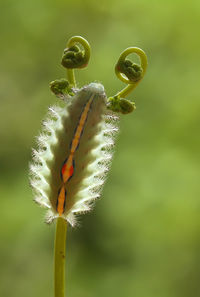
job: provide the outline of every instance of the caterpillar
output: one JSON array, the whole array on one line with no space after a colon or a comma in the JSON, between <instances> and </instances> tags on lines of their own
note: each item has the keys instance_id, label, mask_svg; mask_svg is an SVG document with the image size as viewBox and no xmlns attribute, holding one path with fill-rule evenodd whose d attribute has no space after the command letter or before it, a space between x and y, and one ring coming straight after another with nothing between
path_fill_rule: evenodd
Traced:
<instances>
[{"instance_id":1,"label":"caterpillar","mask_svg":"<svg viewBox=\"0 0 200 297\"><path fill-rule=\"evenodd\" d=\"M55 95L61 98L64 102L64 106L54 106L49 108L49 112L46 119L43 123L43 128L41 133L38 138L38 149L33 151L33 161L30 166L31 177L30 179L35 195L35 201L44 207L49 209L46 219L47 224L59 217L66 219L73 227L76 223L76 215L90 211L94 201L100 197L101 190L106 178L110 166L113 153L114 138L118 129L119 113L125 114L134 110L134 103L129 100L122 98L122 95L128 92L126 88L119 93L112 97L107 98L103 85L101 83L95 82L78 89L75 84L72 68L82 68L81 61L86 66L88 50L83 51L77 46L77 42L87 47L87 42L81 37L74 37L68 42L68 47L64 52L64 56L62 62L68 70L69 81L64 79L55 81L50 84L51 89ZM144 68L130 64L126 59L127 69L123 64L123 79L128 79L129 84L128 88L132 90L144 74ZM121 59L116 66L120 72Z\"/></svg>"}]
</instances>

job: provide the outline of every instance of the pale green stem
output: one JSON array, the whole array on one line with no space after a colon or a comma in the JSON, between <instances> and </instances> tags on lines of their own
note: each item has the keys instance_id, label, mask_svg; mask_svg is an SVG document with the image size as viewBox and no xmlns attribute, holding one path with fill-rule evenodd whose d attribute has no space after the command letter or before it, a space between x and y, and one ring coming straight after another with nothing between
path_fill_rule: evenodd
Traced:
<instances>
[{"instance_id":1,"label":"pale green stem","mask_svg":"<svg viewBox=\"0 0 200 297\"><path fill-rule=\"evenodd\" d=\"M134 84L130 84L116 94L115 96L120 96L118 97L124 98L130 94L133 90L134 89L135 89L139 82L138 80L138 82Z\"/></svg>"},{"instance_id":2,"label":"pale green stem","mask_svg":"<svg viewBox=\"0 0 200 297\"><path fill-rule=\"evenodd\" d=\"M55 241L54 262L54 287L55 297L64 297L65 293L65 266L66 246L67 222L64 219L59 217L57 220L56 229Z\"/></svg>"},{"instance_id":3,"label":"pale green stem","mask_svg":"<svg viewBox=\"0 0 200 297\"><path fill-rule=\"evenodd\" d=\"M74 69L67 69L67 77L70 85L72 85L75 89L76 85L76 81L74 71Z\"/></svg>"}]
</instances>

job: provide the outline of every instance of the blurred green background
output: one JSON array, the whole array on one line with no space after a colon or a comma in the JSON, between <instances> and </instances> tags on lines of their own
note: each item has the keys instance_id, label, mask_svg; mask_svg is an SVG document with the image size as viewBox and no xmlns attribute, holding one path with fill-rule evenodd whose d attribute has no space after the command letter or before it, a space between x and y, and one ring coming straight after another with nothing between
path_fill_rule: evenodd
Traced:
<instances>
[{"instance_id":1,"label":"blurred green background","mask_svg":"<svg viewBox=\"0 0 200 297\"><path fill-rule=\"evenodd\" d=\"M31 190L28 183L28 166L31 156L31 149L35 144L35 137L39 131L48 106L58 101L49 91L49 81L65 76L65 71L60 65L60 59L67 40L73 35L81 35L88 39L92 47L92 56L88 68L75 73L80 86L96 80L102 82L108 95L112 95L122 88L123 84L115 77L114 66L122 50L129 46L138 46L144 49L148 55L149 65L146 76L131 96L136 100L137 111L121 118L121 132L118 138L112 168L101 199L97 203L93 212L80 218L81 228L69 230L67 245L67 276L66 281L67 297L120 297L124 296L143 297L200 297L200 222L199 218L200 204L200 175L199 171L200 157L200 139L199 135L200 119L200 98L199 94L200 62L199 56L200 48L200 1L169 1L128 0L92 1L36 0L24 1L0 0L0 6L0 166L1 227L0 252L0 297L53 297L53 255L54 225L48 226L43 223L45 212L33 203Z\"/></svg>"}]
</instances>

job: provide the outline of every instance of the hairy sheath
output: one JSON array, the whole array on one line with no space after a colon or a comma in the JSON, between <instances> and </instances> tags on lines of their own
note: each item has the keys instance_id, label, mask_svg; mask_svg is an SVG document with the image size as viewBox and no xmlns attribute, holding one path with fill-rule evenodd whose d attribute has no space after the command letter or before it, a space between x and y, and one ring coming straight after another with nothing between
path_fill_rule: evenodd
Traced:
<instances>
[{"instance_id":1,"label":"hairy sheath","mask_svg":"<svg viewBox=\"0 0 200 297\"><path fill-rule=\"evenodd\" d=\"M89 211L94 200L99 197L101 188L105 180L106 174L112 155L112 151L110 147L113 143L113 138L114 132L118 130L115 126L115 117L106 108L106 97L103 86L97 83L92 83L77 91L64 108L55 107L51 108L51 118L44 123L45 128L43 132L39 137L39 141L40 147L38 151L34 151L34 156L35 162L31 167L33 173L32 184L36 194L35 200L44 206L49 207L48 222L52 221L56 217L61 216L67 220L73 225L75 224L75 215L84 212Z\"/></svg>"}]
</instances>

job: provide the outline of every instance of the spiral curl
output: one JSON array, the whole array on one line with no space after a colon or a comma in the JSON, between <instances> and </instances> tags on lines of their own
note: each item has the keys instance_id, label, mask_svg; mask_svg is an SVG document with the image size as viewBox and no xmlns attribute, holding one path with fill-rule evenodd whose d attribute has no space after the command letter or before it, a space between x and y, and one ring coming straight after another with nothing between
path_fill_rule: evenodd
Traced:
<instances>
[{"instance_id":1,"label":"spiral curl","mask_svg":"<svg viewBox=\"0 0 200 297\"><path fill-rule=\"evenodd\" d=\"M62 66L68 69L73 69L82 68L86 67L89 61L90 57L90 46L86 39L80 36L75 36L71 38L70 38L67 44L67 48L64 51L61 62ZM83 48L83 50L81 49L80 44Z\"/></svg>"},{"instance_id":2,"label":"spiral curl","mask_svg":"<svg viewBox=\"0 0 200 297\"><path fill-rule=\"evenodd\" d=\"M120 80L129 85L119 92L114 96L108 98L107 108L115 112L119 112L125 114L132 112L136 109L135 103L128 99L122 98L127 96L138 84L142 79L146 71L147 65L147 57L144 51L139 48L135 47L129 47L121 53L121 54L115 67L115 72L117 76ZM126 58L129 54L133 54L131 53L137 54L140 59L141 65L139 65Z\"/></svg>"}]
</instances>

